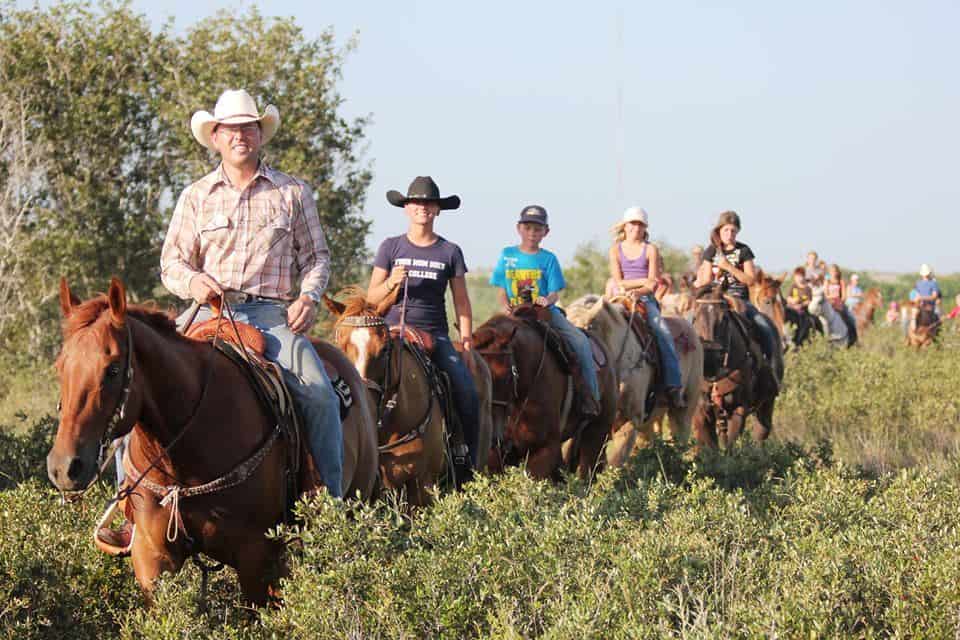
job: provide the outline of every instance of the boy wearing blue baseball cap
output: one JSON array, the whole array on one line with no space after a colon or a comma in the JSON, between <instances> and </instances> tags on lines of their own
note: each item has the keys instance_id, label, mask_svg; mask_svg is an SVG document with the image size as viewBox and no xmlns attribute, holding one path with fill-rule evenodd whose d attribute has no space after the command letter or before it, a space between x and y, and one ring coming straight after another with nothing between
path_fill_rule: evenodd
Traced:
<instances>
[{"instance_id":1,"label":"boy wearing blue baseball cap","mask_svg":"<svg viewBox=\"0 0 960 640\"><path fill-rule=\"evenodd\" d=\"M498 299L505 313L510 314L515 306L526 303L549 308L551 325L576 352L584 381L589 390L589 395L583 399L583 414L589 416L599 415L599 387L590 344L586 334L569 322L563 312L555 306L561 290L565 288L565 282L559 262L554 254L540 246L543 239L549 232L548 215L543 206L531 205L522 209L517 225L517 231L520 237L520 244L503 249L489 282L497 288Z\"/></svg>"}]
</instances>

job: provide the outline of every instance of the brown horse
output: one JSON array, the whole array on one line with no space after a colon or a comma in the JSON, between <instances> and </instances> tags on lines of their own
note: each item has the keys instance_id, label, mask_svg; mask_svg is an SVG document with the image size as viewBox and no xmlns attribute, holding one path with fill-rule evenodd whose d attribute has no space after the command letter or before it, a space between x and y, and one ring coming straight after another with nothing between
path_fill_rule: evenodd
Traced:
<instances>
[{"instance_id":1,"label":"brown horse","mask_svg":"<svg viewBox=\"0 0 960 640\"><path fill-rule=\"evenodd\" d=\"M80 496L98 475L108 443L130 432L129 460L144 478L125 501L124 510L135 527L131 553L136 578L148 596L160 572L177 572L187 558L202 553L236 569L243 595L255 604L263 604L284 569L282 546L263 534L283 520L287 506L286 481L288 443L255 394L244 370L208 344L182 337L170 317L151 308L128 306L124 284L113 278L108 293L81 303L61 280L60 303L63 318L64 342L57 364L61 384L60 423L47 463L49 479L66 495ZM341 353L336 365L356 398L344 428L343 488L348 495L371 496L376 480L375 426L358 377ZM190 491L205 486L209 491Z\"/></svg>"},{"instance_id":2,"label":"brown horse","mask_svg":"<svg viewBox=\"0 0 960 640\"><path fill-rule=\"evenodd\" d=\"M562 358L550 345L547 335L534 325L532 316L525 319L517 316L534 313L529 307L521 306L511 315L497 314L473 332L475 347L488 363L493 381L493 402L494 442L489 461L491 469L499 471L508 465L525 464L531 476L538 479L556 477L563 462L569 468L575 468L580 476L586 479L599 463L603 446L617 409L618 383L612 364L601 344L605 364L597 370L601 396L599 415L588 420L581 417L574 403L574 380L565 367L578 367L577 362L563 363Z\"/></svg>"},{"instance_id":3,"label":"brown horse","mask_svg":"<svg viewBox=\"0 0 960 640\"><path fill-rule=\"evenodd\" d=\"M392 335L383 318L396 299L396 293L376 306L368 304L363 290L353 287L340 292L342 303L325 295L325 304L337 318L335 326L337 343L367 382L373 402L383 412L379 417L380 477L387 488L403 491L411 505L420 506L430 503L430 491L447 466L445 418L440 396L425 373L431 365L422 364L413 349L417 341L424 341L417 348L429 349L428 337L415 332L401 340L399 335ZM474 351L460 352L473 376L480 403L477 470L484 471L490 446L492 423L490 410L491 388L490 372L482 358Z\"/></svg>"},{"instance_id":4,"label":"brown horse","mask_svg":"<svg viewBox=\"0 0 960 640\"><path fill-rule=\"evenodd\" d=\"M754 284L749 287L751 300L760 312L770 318L776 328L781 339L781 344L785 347L788 341L785 329L786 320L785 305L781 290L783 278L778 279L773 277L758 268Z\"/></svg>"},{"instance_id":5,"label":"brown horse","mask_svg":"<svg viewBox=\"0 0 960 640\"><path fill-rule=\"evenodd\" d=\"M933 309L927 305L918 305L915 312L915 317L911 322L906 339L906 345L919 349L933 344L938 334L941 322L937 317Z\"/></svg>"},{"instance_id":6,"label":"brown horse","mask_svg":"<svg viewBox=\"0 0 960 640\"><path fill-rule=\"evenodd\" d=\"M696 307L693 324L704 346L704 382L702 388L703 397L693 421L694 434L699 444L706 446L728 448L740 434L749 415L753 413L757 419L753 429L753 438L758 441L766 440L772 428L772 420L777 389L769 365L760 366L763 361L762 351L748 332L742 301L724 295L717 285L708 285L697 292Z\"/></svg>"},{"instance_id":7,"label":"brown horse","mask_svg":"<svg viewBox=\"0 0 960 640\"><path fill-rule=\"evenodd\" d=\"M858 334L862 336L864 331L869 327L873 325L875 312L883 306L883 299L882 294L879 288L870 288L864 294L862 299L853 307L852 312L856 320L857 330Z\"/></svg>"}]
</instances>

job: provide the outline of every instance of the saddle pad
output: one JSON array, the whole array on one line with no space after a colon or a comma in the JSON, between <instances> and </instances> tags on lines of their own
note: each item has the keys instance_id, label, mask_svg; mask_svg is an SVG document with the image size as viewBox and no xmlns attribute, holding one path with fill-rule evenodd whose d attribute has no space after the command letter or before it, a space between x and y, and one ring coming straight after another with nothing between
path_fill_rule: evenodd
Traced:
<instances>
[{"instance_id":1,"label":"saddle pad","mask_svg":"<svg viewBox=\"0 0 960 640\"><path fill-rule=\"evenodd\" d=\"M425 353L430 354L434 351L434 341L433 336L426 332L415 327L409 326L404 326L404 337L406 341L418 345ZM391 337L395 338L400 336L400 326L391 326L390 331Z\"/></svg>"},{"instance_id":2,"label":"saddle pad","mask_svg":"<svg viewBox=\"0 0 960 640\"><path fill-rule=\"evenodd\" d=\"M238 346L242 343L247 350L261 356L265 353L265 340L260 330L246 323L236 322L236 332L233 324L226 318L219 320L215 317L211 319L192 325L185 336L198 341L212 341L217 332L217 325L219 321L219 337L225 341Z\"/></svg>"}]
</instances>

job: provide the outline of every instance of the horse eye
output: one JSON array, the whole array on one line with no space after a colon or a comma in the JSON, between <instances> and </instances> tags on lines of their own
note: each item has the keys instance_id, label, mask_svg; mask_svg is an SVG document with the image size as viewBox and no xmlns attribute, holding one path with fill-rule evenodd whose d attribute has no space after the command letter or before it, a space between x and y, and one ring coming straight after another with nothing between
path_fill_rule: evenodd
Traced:
<instances>
[{"instance_id":1,"label":"horse eye","mask_svg":"<svg viewBox=\"0 0 960 640\"><path fill-rule=\"evenodd\" d=\"M114 363L109 365L106 370L105 374L107 378L114 378L119 376L120 370L120 366Z\"/></svg>"},{"instance_id":2,"label":"horse eye","mask_svg":"<svg viewBox=\"0 0 960 640\"><path fill-rule=\"evenodd\" d=\"M58 414L62 412L62 399L60 399L59 401L58 399L57 407L56 409Z\"/></svg>"}]
</instances>

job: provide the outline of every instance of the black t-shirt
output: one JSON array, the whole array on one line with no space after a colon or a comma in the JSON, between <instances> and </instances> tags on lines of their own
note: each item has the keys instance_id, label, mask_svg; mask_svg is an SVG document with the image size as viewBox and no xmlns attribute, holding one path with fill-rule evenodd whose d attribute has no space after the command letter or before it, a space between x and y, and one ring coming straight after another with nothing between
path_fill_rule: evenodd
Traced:
<instances>
[{"instance_id":1,"label":"black t-shirt","mask_svg":"<svg viewBox=\"0 0 960 640\"><path fill-rule=\"evenodd\" d=\"M722 283L730 295L744 299L749 300L748 287L739 281L731 274L712 265L714 282ZM743 270L743 264L755 257L750 247L737 241L733 249L724 251L724 255L729 263L738 269ZM709 245L703 253L703 261L714 265L720 260L715 245Z\"/></svg>"},{"instance_id":2,"label":"black t-shirt","mask_svg":"<svg viewBox=\"0 0 960 640\"><path fill-rule=\"evenodd\" d=\"M448 329L445 305L445 293L450 279L464 276L467 271L461 248L439 236L435 243L425 248L412 244L404 234L384 240L378 250L374 265L390 272L395 265L407 267L408 283L405 322L433 334L448 334ZM399 325L403 293L402 289L396 303L385 317L390 325Z\"/></svg>"}]
</instances>

